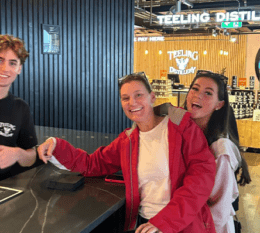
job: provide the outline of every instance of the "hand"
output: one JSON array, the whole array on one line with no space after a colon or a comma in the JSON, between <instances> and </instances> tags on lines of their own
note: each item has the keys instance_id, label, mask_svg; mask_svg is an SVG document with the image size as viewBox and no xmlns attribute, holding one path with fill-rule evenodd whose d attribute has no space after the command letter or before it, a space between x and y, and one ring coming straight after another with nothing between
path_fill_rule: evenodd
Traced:
<instances>
[{"instance_id":1,"label":"hand","mask_svg":"<svg viewBox=\"0 0 260 233\"><path fill-rule=\"evenodd\" d=\"M146 223L141 225L136 229L135 233L162 233L162 231L161 231L149 222Z\"/></svg>"},{"instance_id":2,"label":"hand","mask_svg":"<svg viewBox=\"0 0 260 233\"><path fill-rule=\"evenodd\" d=\"M37 152L38 150L39 157L43 162L47 164L48 160L52 157L52 154L56 146L56 139L54 138L48 138L46 141L39 146Z\"/></svg>"},{"instance_id":3,"label":"hand","mask_svg":"<svg viewBox=\"0 0 260 233\"><path fill-rule=\"evenodd\" d=\"M0 168L3 169L9 167L17 162L19 158L20 152L20 148L16 147L11 147L0 145Z\"/></svg>"}]
</instances>

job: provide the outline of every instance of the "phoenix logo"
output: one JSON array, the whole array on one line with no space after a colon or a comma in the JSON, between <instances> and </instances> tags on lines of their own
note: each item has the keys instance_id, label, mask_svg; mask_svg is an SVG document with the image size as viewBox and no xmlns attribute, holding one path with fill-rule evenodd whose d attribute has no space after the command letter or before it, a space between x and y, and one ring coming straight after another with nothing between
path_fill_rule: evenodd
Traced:
<instances>
[{"instance_id":1,"label":"phoenix logo","mask_svg":"<svg viewBox=\"0 0 260 233\"><path fill-rule=\"evenodd\" d=\"M193 60L198 60L198 52L196 51L193 52L188 50L184 51L185 50L177 50L175 51L168 51L169 57L170 60L175 59L178 69L174 68L175 67L170 67L170 73L180 74L183 75L193 73L195 72L196 67L192 67L188 69L186 69L187 66L191 58Z\"/></svg>"},{"instance_id":2,"label":"phoenix logo","mask_svg":"<svg viewBox=\"0 0 260 233\"><path fill-rule=\"evenodd\" d=\"M0 122L0 135L6 137L12 137L16 128L16 126L11 124L7 123Z\"/></svg>"},{"instance_id":3,"label":"phoenix logo","mask_svg":"<svg viewBox=\"0 0 260 233\"><path fill-rule=\"evenodd\" d=\"M176 62L179 68L179 70L185 70L186 67L189 61L189 58L183 59L185 58L179 58L181 59L176 58Z\"/></svg>"}]
</instances>

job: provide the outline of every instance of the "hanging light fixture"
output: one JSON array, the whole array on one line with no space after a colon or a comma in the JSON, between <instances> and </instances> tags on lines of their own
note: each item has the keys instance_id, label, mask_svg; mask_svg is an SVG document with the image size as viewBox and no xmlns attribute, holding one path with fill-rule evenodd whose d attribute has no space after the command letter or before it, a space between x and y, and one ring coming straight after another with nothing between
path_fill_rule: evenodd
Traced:
<instances>
[{"instance_id":1,"label":"hanging light fixture","mask_svg":"<svg viewBox=\"0 0 260 233\"><path fill-rule=\"evenodd\" d=\"M193 3L192 3L187 0L181 0L179 1L186 5L192 8L193 8Z\"/></svg>"},{"instance_id":2,"label":"hanging light fixture","mask_svg":"<svg viewBox=\"0 0 260 233\"><path fill-rule=\"evenodd\" d=\"M223 35L228 36L231 34L226 30L228 29L224 29L223 34Z\"/></svg>"}]
</instances>

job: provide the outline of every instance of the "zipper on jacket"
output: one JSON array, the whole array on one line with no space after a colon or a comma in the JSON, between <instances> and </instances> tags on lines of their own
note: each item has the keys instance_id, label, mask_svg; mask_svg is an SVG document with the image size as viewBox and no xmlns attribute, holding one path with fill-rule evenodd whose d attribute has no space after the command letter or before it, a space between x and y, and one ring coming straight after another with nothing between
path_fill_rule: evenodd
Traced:
<instances>
[{"instance_id":1,"label":"zipper on jacket","mask_svg":"<svg viewBox=\"0 0 260 233\"><path fill-rule=\"evenodd\" d=\"M130 174L131 190L131 206L130 215L130 219L128 229L130 229L130 227L132 220L131 222L132 218L133 204L133 187L132 172L132 158L131 160L132 156L131 158L132 152L132 144L130 136L127 135L129 139L130 143Z\"/></svg>"}]
</instances>

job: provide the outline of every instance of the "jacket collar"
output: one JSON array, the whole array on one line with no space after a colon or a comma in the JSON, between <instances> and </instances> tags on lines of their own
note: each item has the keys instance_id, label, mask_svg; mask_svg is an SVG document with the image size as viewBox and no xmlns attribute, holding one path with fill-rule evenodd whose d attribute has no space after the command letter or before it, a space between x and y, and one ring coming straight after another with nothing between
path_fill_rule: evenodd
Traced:
<instances>
[{"instance_id":1,"label":"jacket collar","mask_svg":"<svg viewBox=\"0 0 260 233\"><path fill-rule=\"evenodd\" d=\"M187 111L182 108L173 106L169 103L165 103L155 107L154 106L154 110L155 114L161 116L168 115L170 119L174 124L179 125L180 125L181 122L184 116L187 112ZM191 113L187 114L190 115L190 114Z\"/></svg>"},{"instance_id":2,"label":"jacket collar","mask_svg":"<svg viewBox=\"0 0 260 233\"><path fill-rule=\"evenodd\" d=\"M175 107L168 103L164 103L164 104L154 107L154 111L156 115L163 116L168 115L170 119L174 124L179 125L180 125L181 122L184 116L187 112L187 111L181 108ZM128 137L130 137L130 136L135 129L138 128L136 123L134 121L131 128L126 130L125 132ZM188 115L190 115L189 113Z\"/></svg>"},{"instance_id":3,"label":"jacket collar","mask_svg":"<svg viewBox=\"0 0 260 233\"><path fill-rule=\"evenodd\" d=\"M130 137L130 136L132 133L137 127L137 126L135 122L133 123L131 128L126 130L125 132L128 137Z\"/></svg>"}]
</instances>

